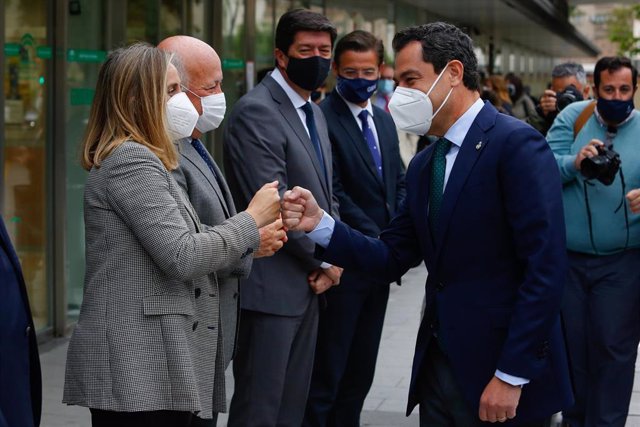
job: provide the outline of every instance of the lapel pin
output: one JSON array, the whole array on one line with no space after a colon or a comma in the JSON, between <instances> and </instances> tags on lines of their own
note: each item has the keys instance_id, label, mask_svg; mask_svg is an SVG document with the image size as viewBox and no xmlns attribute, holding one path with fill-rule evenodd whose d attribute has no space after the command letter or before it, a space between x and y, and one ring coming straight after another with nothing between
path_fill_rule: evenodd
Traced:
<instances>
[{"instance_id":1,"label":"lapel pin","mask_svg":"<svg viewBox=\"0 0 640 427\"><path fill-rule=\"evenodd\" d=\"M482 141L479 141L475 147L476 150L480 150L482 146Z\"/></svg>"}]
</instances>

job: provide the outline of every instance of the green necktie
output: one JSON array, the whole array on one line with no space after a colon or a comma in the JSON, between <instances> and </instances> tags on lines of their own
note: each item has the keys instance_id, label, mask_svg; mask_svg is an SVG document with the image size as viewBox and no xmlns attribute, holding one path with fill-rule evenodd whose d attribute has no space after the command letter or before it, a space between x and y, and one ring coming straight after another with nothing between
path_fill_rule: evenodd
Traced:
<instances>
[{"instance_id":1,"label":"green necktie","mask_svg":"<svg viewBox=\"0 0 640 427\"><path fill-rule=\"evenodd\" d=\"M436 235L436 228L441 207L443 196L446 166L446 155L450 148L451 142L444 138L439 138L436 144L431 164L431 174L429 204L429 211L428 215L430 228L432 235Z\"/></svg>"}]
</instances>

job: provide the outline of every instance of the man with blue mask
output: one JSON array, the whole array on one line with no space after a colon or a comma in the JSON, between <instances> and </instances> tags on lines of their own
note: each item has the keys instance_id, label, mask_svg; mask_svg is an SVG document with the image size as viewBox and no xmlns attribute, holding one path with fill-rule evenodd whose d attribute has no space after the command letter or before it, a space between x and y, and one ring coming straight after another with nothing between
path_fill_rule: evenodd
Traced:
<instances>
[{"instance_id":1,"label":"man with blue mask","mask_svg":"<svg viewBox=\"0 0 640 427\"><path fill-rule=\"evenodd\" d=\"M406 173L406 197L397 214L376 240L326 215L318 206L311 191L297 187L283 195L282 216L288 229L304 231L318 246L318 256L327 262L385 281L396 280L418 262L424 261L428 271L425 310L417 336L407 412L420 405L420 426L478 427L487 422L504 422L511 426L544 425L544 419L571 404L572 398L564 341L560 323L561 298L567 270L560 178L552 153L543 137L527 124L501 113L480 99L478 66L471 38L454 25L438 22L403 29L393 39L398 86L389 105L397 126L412 133L434 135L439 139L415 156Z\"/></svg>"},{"instance_id":2,"label":"man with blue mask","mask_svg":"<svg viewBox=\"0 0 640 427\"><path fill-rule=\"evenodd\" d=\"M395 89L394 74L394 67L388 64L383 64L381 68L380 75L378 82L378 87L376 93L372 99L374 105L388 112L388 104Z\"/></svg>"},{"instance_id":3,"label":"man with blue mask","mask_svg":"<svg viewBox=\"0 0 640 427\"><path fill-rule=\"evenodd\" d=\"M279 18L275 34L275 70L237 102L226 124L224 134L225 166L236 205L242 209L264 179L279 181L281 193L296 185L308 186L314 189L323 208L338 215L332 187L332 170L331 151L326 121L319 107L311 101L311 93L323 83L329 71L332 49L337 33L333 24L323 15L304 9L288 11ZM268 426L301 427L310 383L317 332L320 293L340 281L341 269L319 261L314 256L314 244L299 233L288 233L289 240L283 249L272 257L255 261L250 276L243 284L242 310L238 352L233 365L235 389L231 404L228 425L232 427Z\"/></svg>"},{"instance_id":4,"label":"man with blue mask","mask_svg":"<svg viewBox=\"0 0 640 427\"><path fill-rule=\"evenodd\" d=\"M337 83L336 88L320 105L327 121L333 156L333 179L334 193L338 198L340 219L368 236L376 237L395 215L405 195L404 167L400 156L396 129L390 114L372 104L370 98L374 94L383 65L384 53L383 43L370 33L357 30L344 36L336 45L332 67ZM305 417L304 426L360 426L360 413L373 380L378 351L389 292L389 283L364 277L353 271L345 270L341 279L341 284L326 291L326 305L321 309L314 368Z\"/></svg>"},{"instance_id":5,"label":"man with blue mask","mask_svg":"<svg viewBox=\"0 0 640 427\"><path fill-rule=\"evenodd\" d=\"M170 98L167 104L168 127L180 156L179 167L172 172L175 179L188 197L202 224L218 226L237 213L229 188L221 171L200 140L202 135L217 128L223 119L225 112L225 100L221 85L223 76L220 59L212 47L197 38L181 35L167 38L159 44L158 48L171 53L171 61L176 67L168 71L167 84ZM255 253L247 254L240 263L228 266L212 275L212 280L217 281L219 304L222 346L217 347L222 350L211 369L216 369L215 396L213 420L196 419L200 426L215 426L218 412L226 412L224 371L228 366L235 352L237 331L239 325L240 279L248 276L254 259L272 255L283 246L286 236L280 220L260 229L260 246ZM208 296L195 293L194 298L204 298Z\"/></svg>"},{"instance_id":6,"label":"man with blue mask","mask_svg":"<svg viewBox=\"0 0 640 427\"><path fill-rule=\"evenodd\" d=\"M563 315L576 400L574 406L562 412L565 422L572 427L595 426L625 426L632 392L637 350L640 339L640 277L637 272L640 261L640 216L636 215L640 208L640 115L634 108L633 98L637 88L637 70L627 57L603 57L596 64L594 71L594 93L597 100L571 103L559 113L546 137L555 155L562 176L568 252L570 267L564 298Z\"/></svg>"}]
</instances>

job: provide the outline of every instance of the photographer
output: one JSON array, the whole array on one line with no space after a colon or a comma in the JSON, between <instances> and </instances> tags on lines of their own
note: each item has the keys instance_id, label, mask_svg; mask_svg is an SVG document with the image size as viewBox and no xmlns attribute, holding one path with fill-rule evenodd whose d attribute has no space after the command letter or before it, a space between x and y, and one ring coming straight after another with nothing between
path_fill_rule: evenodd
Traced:
<instances>
[{"instance_id":1,"label":"photographer","mask_svg":"<svg viewBox=\"0 0 640 427\"><path fill-rule=\"evenodd\" d=\"M563 318L576 399L574 407L564 411L564 419L571 427L600 425L625 426L632 389L637 349L640 338L640 276L637 271L640 260L640 216L633 214L640 211L640 114L634 110L633 97L637 87L637 71L625 57L604 57L596 63L594 75L594 91L597 101L574 102L559 113L547 135L561 172L570 269L563 306Z\"/></svg>"},{"instance_id":2,"label":"photographer","mask_svg":"<svg viewBox=\"0 0 640 427\"><path fill-rule=\"evenodd\" d=\"M544 91L540 99L540 103L536 108L540 118L536 124L532 123L542 134L546 134L553 123L558 113L568 105L574 102L581 101L588 98L589 90L585 71L582 65L571 62L567 62L555 66L552 71L552 78L550 88Z\"/></svg>"}]
</instances>

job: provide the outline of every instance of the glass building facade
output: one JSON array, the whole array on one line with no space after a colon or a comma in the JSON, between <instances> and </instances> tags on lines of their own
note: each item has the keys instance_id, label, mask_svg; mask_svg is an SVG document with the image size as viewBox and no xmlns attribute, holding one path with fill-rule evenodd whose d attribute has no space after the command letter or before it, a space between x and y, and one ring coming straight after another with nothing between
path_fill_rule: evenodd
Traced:
<instances>
[{"instance_id":1,"label":"glass building facade","mask_svg":"<svg viewBox=\"0 0 640 427\"><path fill-rule=\"evenodd\" d=\"M86 126L99 68L110 50L134 41L144 41L155 44L169 35L186 34L200 38L213 46L223 59L224 89L229 110L239 97L254 85L257 71L273 66L273 42L275 26L280 15L291 8L305 7L325 14L335 23L341 35L358 28L370 31L383 40L388 49L387 58L391 59L390 45L394 32L406 26L438 19L419 6L419 1L407 2L392 0L316 0L0 0L0 20L3 24L0 31L0 78L3 83L0 100L4 113L0 118L0 210L22 264L35 320L41 338L66 335L77 317L82 299L84 256L83 195L86 172L79 166L79 147ZM541 53L532 52L527 61L503 61L496 55L495 64L515 62L533 79L544 80L541 70L550 68L550 60ZM208 136L206 143L217 158L221 157L220 133ZM478 51L480 59L487 57L489 39L480 37Z\"/></svg>"}]
</instances>

